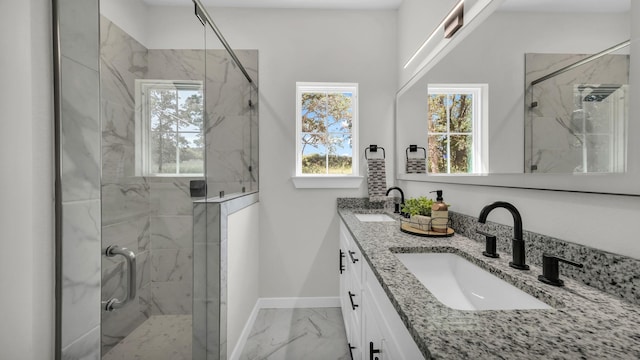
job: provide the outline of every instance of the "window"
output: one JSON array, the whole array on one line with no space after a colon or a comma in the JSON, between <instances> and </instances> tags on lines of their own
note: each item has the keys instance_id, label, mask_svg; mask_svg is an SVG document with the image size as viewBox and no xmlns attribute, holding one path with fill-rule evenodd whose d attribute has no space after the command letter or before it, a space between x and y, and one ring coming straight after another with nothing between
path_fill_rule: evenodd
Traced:
<instances>
[{"instance_id":1,"label":"window","mask_svg":"<svg viewBox=\"0 0 640 360\"><path fill-rule=\"evenodd\" d=\"M140 135L136 144L136 171L138 175L173 176L182 175L199 176L204 174L203 101L202 83L197 81L137 80L136 81L136 103L139 104L136 125L136 133Z\"/></svg>"},{"instance_id":2,"label":"window","mask_svg":"<svg viewBox=\"0 0 640 360\"><path fill-rule=\"evenodd\" d=\"M358 84L349 83L296 83L297 104L296 131L297 155L296 176L358 176L357 135Z\"/></svg>"},{"instance_id":3,"label":"window","mask_svg":"<svg viewBox=\"0 0 640 360\"><path fill-rule=\"evenodd\" d=\"M486 99L487 85L435 85L428 88L428 157L427 164L429 173L455 174L466 173L483 173L486 169L486 161L482 161L486 153L486 141L482 141L482 135L487 132L482 130L483 111L486 111Z\"/></svg>"}]
</instances>

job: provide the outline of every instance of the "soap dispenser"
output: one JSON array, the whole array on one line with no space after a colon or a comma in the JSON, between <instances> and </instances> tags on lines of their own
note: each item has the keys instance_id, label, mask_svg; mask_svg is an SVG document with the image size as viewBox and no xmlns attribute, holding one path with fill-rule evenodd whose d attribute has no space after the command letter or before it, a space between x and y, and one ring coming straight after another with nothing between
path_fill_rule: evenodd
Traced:
<instances>
[{"instance_id":1,"label":"soap dispenser","mask_svg":"<svg viewBox=\"0 0 640 360\"><path fill-rule=\"evenodd\" d=\"M437 190L430 193L436 192L437 196L436 201L432 206L431 210L432 224L432 231L436 232L445 233L448 231L448 206L444 203L442 195L443 191L441 190Z\"/></svg>"}]
</instances>

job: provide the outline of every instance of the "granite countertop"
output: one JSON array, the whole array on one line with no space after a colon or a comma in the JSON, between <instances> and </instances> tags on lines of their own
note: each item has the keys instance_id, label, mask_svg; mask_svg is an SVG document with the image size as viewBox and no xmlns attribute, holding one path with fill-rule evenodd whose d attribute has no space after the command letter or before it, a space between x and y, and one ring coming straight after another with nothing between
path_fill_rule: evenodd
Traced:
<instances>
[{"instance_id":1,"label":"granite countertop","mask_svg":"<svg viewBox=\"0 0 640 360\"><path fill-rule=\"evenodd\" d=\"M543 269L532 265L529 271L516 270L507 265L512 256L505 254L496 259L482 256L484 244L459 235L440 238L427 238L410 235L400 231L399 220L395 222L360 222L353 214L384 212L379 211L338 208L338 212L413 338L426 358L453 359L640 359L640 307L573 280L561 277L565 282L565 287L555 287L541 283L536 279ZM550 310L495 310L469 311L452 309L439 302L404 266L395 256L396 252L449 252L459 255L552 306Z\"/></svg>"}]
</instances>

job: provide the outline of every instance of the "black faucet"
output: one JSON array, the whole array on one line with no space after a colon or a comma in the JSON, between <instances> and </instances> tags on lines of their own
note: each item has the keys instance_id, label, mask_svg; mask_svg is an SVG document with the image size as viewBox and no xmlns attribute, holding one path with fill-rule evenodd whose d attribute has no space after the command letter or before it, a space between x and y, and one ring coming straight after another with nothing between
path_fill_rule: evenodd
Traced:
<instances>
[{"instance_id":1,"label":"black faucet","mask_svg":"<svg viewBox=\"0 0 640 360\"><path fill-rule=\"evenodd\" d=\"M522 219L520 214L516 208L512 204L502 201L498 201L486 206L482 209L478 219L478 223L486 223L487 215L493 210L500 207L509 210L513 217L514 221L514 235L512 241L512 249L513 261L509 262L509 265L514 268L522 270L528 270L529 266L525 262L525 251L522 226Z\"/></svg>"},{"instance_id":2,"label":"black faucet","mask_svg":"<svg viewBox=\"0 0 640 360\"><path fill-rule=\"evenodd\" d=\"M396 190L400 192L401 198L401 203L399 204L395 204L394 203L395 207L394 213L401 213L401 206L403 206L405 201L404 196L404 194L401 188L396 186L390 188L386 191L386 195L387 197L392 190Z\"/></svg>"}]
</instances>

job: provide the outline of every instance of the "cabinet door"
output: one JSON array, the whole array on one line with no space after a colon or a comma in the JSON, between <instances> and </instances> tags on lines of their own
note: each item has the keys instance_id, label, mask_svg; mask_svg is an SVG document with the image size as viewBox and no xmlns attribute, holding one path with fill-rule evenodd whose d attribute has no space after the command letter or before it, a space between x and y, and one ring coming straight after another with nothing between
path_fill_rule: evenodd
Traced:
<instances>
[{"instance_id":1,"label":"cabinet door","mask_svg":"<svg viewBox=\"0 0 640 360\"><path fill-rule=\"evenodd\" d=\"M364 306L362 314L363 330L363 344L364 360L380 360L387 359L391 360L393 358L386 356L384 336L378 318L380 315L371 301L370 294L365 288L365 297Z\"/></svg>"},{"instance_id":2,"label":"cabinet door","mask_svg":"<svg viewBox=\"0 0 640 360\"><path fill-rule=\"evenodd\" d=\"M413 360L424 359L421 353L395 309L372 271L368 266L364 266L363 272L365 312L375 315L375 320L381 332L383 354L386 359L399 360Z\"/></svg>"},{"instance_id":3,"label":"cabinet door","mask_svg":"<svg viewBox=\"0 0 640 360\"><path fill-rule=\"evenodd\" d=\"M362 265L364 260L362 257L360 250L351 236L344 223L341 223L340 232L340 237L341 243L345 244L345 256L346 254L345 264L351 273L358 281L358 282L362 282Z\"/></svg>"},{"instance_id":4,"label":"cabinet door","mask_svg":"<svg viewBox=\"0 0 640 360\"><path fill-rule=\"evenodd\" d=\"M341 245L339 251L340 260L339 267L339 284L340 300L343 314L347 315L349 308L350 310L349 300L347 296L347 293L350 287L350 275L347 267L345 262L346 260L346 248L341 241Z\"/></svg>"},{"instance_id":5,"label":"cabinet door","mask_svg":"<svg viewBox=\"0 0 640 360\"><path fill-rule=\"evenodd\" d=\"M346 316L344 320L350 322L349 328L351 333L347 333L348 343L351 359L355 360L359 360L363 359L363 349L361 345L361 341L362 331L360 325L354 316Z\"/></svg>"}]
</instances>

